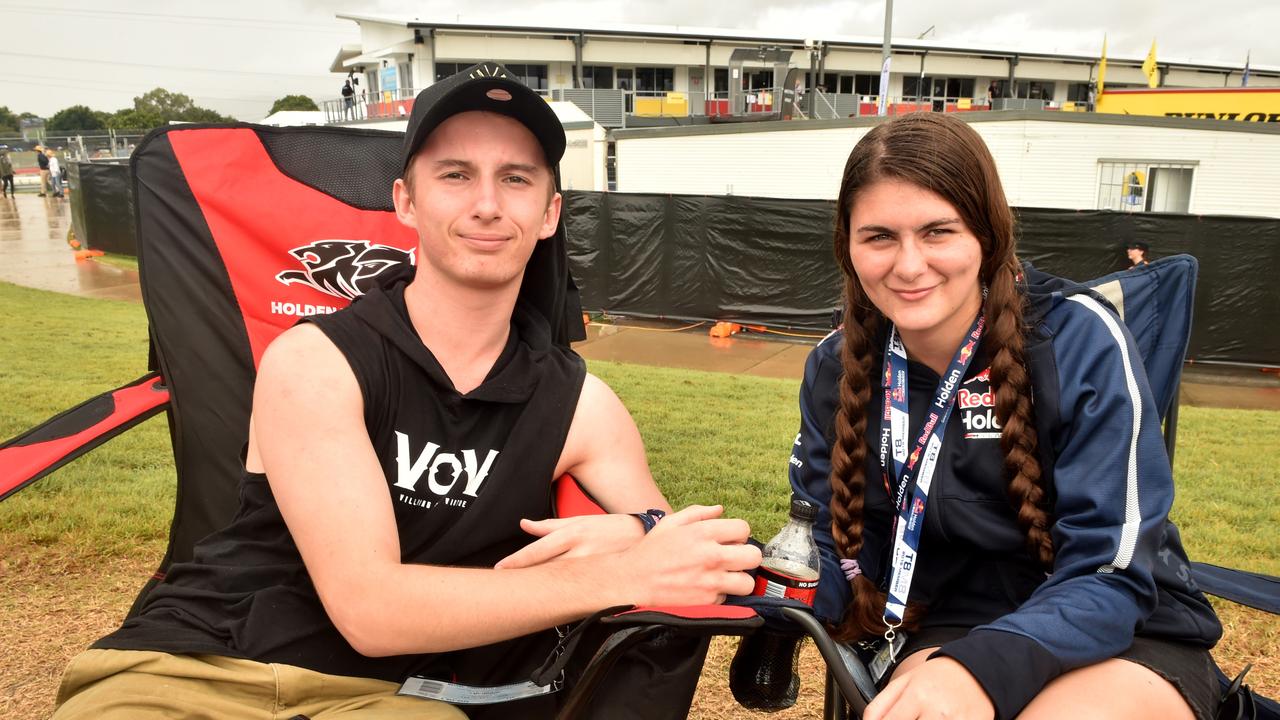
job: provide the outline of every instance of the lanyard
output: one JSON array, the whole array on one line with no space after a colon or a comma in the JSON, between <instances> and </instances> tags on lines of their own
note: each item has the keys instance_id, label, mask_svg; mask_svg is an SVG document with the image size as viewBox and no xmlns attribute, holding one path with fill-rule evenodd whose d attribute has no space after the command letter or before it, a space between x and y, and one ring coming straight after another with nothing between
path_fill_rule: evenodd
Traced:
<instances>
[{"instance_id":1,"label":"lanyard","mask_svg":"<svg viewBox=\"0 0 1280 720\"><path fill-rule=\"evenodd\" d=\"M957 388L969 366L985 325L985 316L979 313L939 383L929 414L911 453L907 455L907 438L909 417L906 351L895 327L891 328L884 355L884 411L881 421L880 461L887 483L890 477L898 479L896 490L894 536L888 597L883 618L888 629L884 637L892 644L895 629L901 624L914 572L928 494L948 420L954 407ZM891 475L886 456L891 446L893 471ZM914 487L910 504L905 501L908 487Z\"/></svg>"}]
</instances>

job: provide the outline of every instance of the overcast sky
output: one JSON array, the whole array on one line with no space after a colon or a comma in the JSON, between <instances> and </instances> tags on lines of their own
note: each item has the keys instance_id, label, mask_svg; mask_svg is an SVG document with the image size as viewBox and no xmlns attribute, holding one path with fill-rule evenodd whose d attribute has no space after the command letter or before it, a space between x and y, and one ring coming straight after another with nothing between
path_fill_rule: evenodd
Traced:
<instances>
[{"instance_id":1,"label":"overcast sky","mask_svg":"<svg viewBox=\"0 0 1280 720\"><path fill-rule=\"evenodd\" d=\"M0 0L0 105L45 116L77 103L108 112L132 105L132 98L158 86L190 95L199 104L245 120L262 119L274 99L287 94L302 93L319 100L337 98L342 78L327 71L341 44L359 41L355 23L335 18L337 12L441 20L574 26L585 23L653 24L724 28L791 36L880 35L883 29L884 0L769 0L601 0L589 3L558 0L490 0L484 3L432 0L224 0L214 3L203 0ZM893 36L911 39L933 27L927 39L957 44L1096 54L1106 32L1109 56L1143 57L1155 38L1161 60L1192 60L1242 64L1250 50L1253 65L1280 66L1280 3L1275 0L1042 0L895 0Z\"/></svg>"}]
</instances>

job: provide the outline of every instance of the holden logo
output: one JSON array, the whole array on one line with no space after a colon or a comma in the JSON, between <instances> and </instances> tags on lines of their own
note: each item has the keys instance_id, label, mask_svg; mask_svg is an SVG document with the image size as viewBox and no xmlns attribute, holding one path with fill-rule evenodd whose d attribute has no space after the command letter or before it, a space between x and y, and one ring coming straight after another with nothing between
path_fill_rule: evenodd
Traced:
<instances>
[{"instance_id":1,"label":"holden logo","mask_svg":"<svg viewBox=\"0 0 1280 720\"><path fill-rule=\"evenodd\" d=\"M377 286L379 275L399 265L414 265L414 252L361 240L339 240L332 239L318 241L289 251L304 267L300 270L287 270L279 273L275 279L286 285L303 284L333 296L352 300Z\"/></svg>"}]
</instances>

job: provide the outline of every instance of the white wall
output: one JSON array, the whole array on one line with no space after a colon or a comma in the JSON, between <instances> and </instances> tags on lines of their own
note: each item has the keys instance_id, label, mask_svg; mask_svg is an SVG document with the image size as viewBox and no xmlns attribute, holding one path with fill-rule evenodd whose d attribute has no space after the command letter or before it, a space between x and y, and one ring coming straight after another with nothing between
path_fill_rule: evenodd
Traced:
<instances>
[{"instance_id":1,"label":"white wall","mask_svg":"<svg viewBox=\"0 0 1280 720\"><path fill-rule=\"evenodd\" d=\"M607 137L605 130L596 123L589 128L577 128L566 131L566 152L560 164L562 184L565 189L592 190L606 190L605 162ZM575 105L565 102L550 102L551 106L563 124L580 124L591 119ZM403 133L407 125L407 120L373 120L344 123L345 127L354 127Z\"/></svg>"},{"instance_id":2,"label":"white wall","mask_svg":"<svg viewBox=\"0 0 1280 720\"><path fill-rule=\"evenodd\" d=\"M438 32L436 36L436 55L442 61L482 61L546 63L554 61L573 62L575 54L573 42L568 40L506 36L463 35Z\"/></svg>"},{"instance_id":3,"label":"white wall","mask_svg":"<svg viewBox=\"0 0 1280 720\"><path fill-rule=\"evenodd\" d=\"M1091 209L1097 207L1099 159L1196 162L1189 212L1197 214L1235 214L1280 217L1276 188L1280 186L1280 134L1224 131L1162 126L1158 123L1129 125L1043 120L974 121L973 126L992 150L1010 203L1015 206ZM795 124L770 123L754 125L748 132L696 135L662 135L663 131L634 131L648 136L617 139L619 192L694 194L731 194L770 197L834 199L848 152L870 127L845 126L798 130L781 129Z\"/></svg>"}]
</instances>

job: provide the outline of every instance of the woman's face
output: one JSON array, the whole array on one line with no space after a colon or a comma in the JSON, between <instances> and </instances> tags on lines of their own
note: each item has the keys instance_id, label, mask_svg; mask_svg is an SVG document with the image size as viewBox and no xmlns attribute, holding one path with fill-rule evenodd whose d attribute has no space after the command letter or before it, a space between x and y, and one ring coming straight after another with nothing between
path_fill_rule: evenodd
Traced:
<instances>
[{"instance_id":1,"label":"woman's face","mask_svg":"<svg viewBox=\"0 0 1280 720\"><path fill-rule=\"evenodd\" d=\"M961 219L960 213L943 197L927 189L900 180L886 179L867 185L855 196L850 215L849 252L855 272L871 302L896 325L908 345L913 338L960 341L981 306L979 272L982 261L981 244Z\"/></svg>"}]
</instances>

